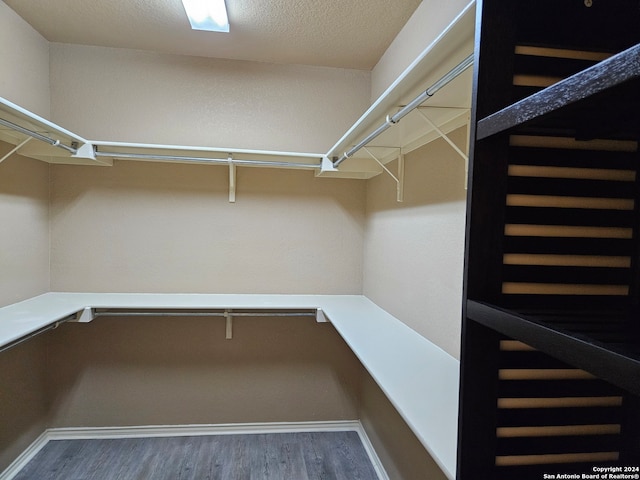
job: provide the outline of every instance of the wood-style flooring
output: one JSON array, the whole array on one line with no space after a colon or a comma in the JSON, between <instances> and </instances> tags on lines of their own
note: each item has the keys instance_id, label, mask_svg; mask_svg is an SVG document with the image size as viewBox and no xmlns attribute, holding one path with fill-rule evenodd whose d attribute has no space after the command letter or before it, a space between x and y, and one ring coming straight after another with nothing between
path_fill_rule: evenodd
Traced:
<instances>
[{"instance_id":1,"label":"wood-style flooring","mask_svg":"<svg viewBox=\"0 0 640 480\"><path fill-rule=\"evenodd\" d=\"M266 434L237 434L179 437L79 440L50 440L13 480L260 480L379 480L356 431L339 432L272 433Z\"/></svg>"}]
</instances>

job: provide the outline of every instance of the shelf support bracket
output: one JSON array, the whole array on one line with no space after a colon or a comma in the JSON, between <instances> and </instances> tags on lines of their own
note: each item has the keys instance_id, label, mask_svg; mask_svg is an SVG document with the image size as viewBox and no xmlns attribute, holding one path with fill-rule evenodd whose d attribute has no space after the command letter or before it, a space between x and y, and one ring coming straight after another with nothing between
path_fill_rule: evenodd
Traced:
<instances>
[{"instance_id":1,"label":"shelf support bracket","mask_svg":"<svg viewBox=\"0 0 640 480\"><path fill-rule=\"evenodd\" d=\"M225 337L228 341L229 340L233 338L233 316L231 310L225 310L224 315L224 316L226 320L226 330Z\"/></svg>"},{"instance_id":2,"label":"shelf support bracket","mask_svg":"<svg viewBox=\"0 0 640 480\"><path fill-rule=\"evenodd\" d=\"M1 163L19 150L30 141L34 137L27 137L27 138L6 154L1 158L0 159L0 163Z\"/></svg>"},{"instance_id":3,"label":"shelf support bracket","mask_svg":"<svg viewBox=\"0 0 640 480\"><path fill-rule=\"evenodd\" d=\"M372 158L374 160L378 163L385 172L391 176L396 183L397 198L397 202L402 203L404 200L404 155L400 149L398 157L398 172L397 176L392 173L380 159L378 159L366 146L362 147Z\"/></svg>"},{"instance_id":4,"label":"shelf support bracket","mask_svg":"<svg viewBox=\"0 0 640 480\"><path fill-rule=\"evenodd\" d=\"M81 311L76 313L75 317L70 320L70 322L81 323L89 323L95 319L95 313L94 309L90 307L86 307Z\"/></svg>"},{"instance_id":5,"label":"shelf support bracket","mask_svg":"<svg viewBox=\"0 0 640 480\"><path fill-rule=\"evenodd\" d=\"M468 179L469 158L468 154L464 152L452 141L448 135L444 132L420 109L416 109L418 112L429 125L463 158L465 162L465 191L467 188ZM467 152L469 148L469 140L467 135ZM467 116L467 126L470 122L469 116Z\"/></svg>"},{"instance_id":6,"label":"shelf support bracket","mask_svg":"<svg viewBox=\"0 0 640 480\"><path fill-rule=\"evenodd\" d=\"M328 319L322 310L321 308L317 308L316 311L316 322L319 323L326 323L330 321Z\"/></svg>"},{"instance_id":7,"label":"shelf support bracket","mask_svg":"<svg viewBox=\"0 0 640 480\"><path fill-rule=\"evenodd\" d=\"M229 170L229 203L235 203L236 199L236 166L233 161L233 157L230 153L228 158Z\"/></svg>"}]
</instances>

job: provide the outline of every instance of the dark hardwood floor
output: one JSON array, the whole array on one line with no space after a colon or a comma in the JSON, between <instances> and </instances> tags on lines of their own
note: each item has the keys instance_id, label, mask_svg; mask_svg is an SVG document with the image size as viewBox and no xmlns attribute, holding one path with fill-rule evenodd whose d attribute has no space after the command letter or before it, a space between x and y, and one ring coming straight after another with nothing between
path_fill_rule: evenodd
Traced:
<instances>
[{"instance_id":1,"label":"dark hardwood floor","mask_svg":"<svg viewBox=\"0 0 640 480\"><path fill-rule=\"evenodd\" d=\"M51 440L24 468L13 480L223 480L379 480L356 431L334 432L243 434L181 437L74 440Z\"/></svg>"}]
</instances>

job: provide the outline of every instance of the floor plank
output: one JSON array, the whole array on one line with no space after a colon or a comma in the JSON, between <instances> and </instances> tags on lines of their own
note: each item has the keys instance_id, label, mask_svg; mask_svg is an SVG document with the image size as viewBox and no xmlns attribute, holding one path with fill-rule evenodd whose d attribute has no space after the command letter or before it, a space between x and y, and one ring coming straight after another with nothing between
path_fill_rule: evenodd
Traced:
<instances>
[{"instance_id":1,"label":"floor plank","mask_svg":"<svg viewBox=\"0 0 640 480\"><path fill-rule=\"evenodd\" d=\"M379 480L357 433L353 431L338 432L319 432L221 435L124 439L52 440L24 467L14 480L188 480Z\"/></svg>"}]
</instances>

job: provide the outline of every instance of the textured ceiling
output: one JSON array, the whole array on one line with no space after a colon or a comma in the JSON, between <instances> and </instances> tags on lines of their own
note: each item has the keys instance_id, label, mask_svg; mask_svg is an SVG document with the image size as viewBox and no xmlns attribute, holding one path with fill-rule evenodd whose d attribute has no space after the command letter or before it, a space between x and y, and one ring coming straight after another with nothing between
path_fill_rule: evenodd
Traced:
<instances>
[{"instance_id":1,"label":"textured ceiling","mask_svg":"<svg viewBox=\"0 0 640 480\"><path fill-rule=\"evenodd\" d=\"M167 53L279 63L305 64L370 70L375 64L422 0L226 0L232 32L227 34L196 31L191 30L180 0L3 0L49 41L56 42L138 49Z\"/></svg>"}]
</instances>

